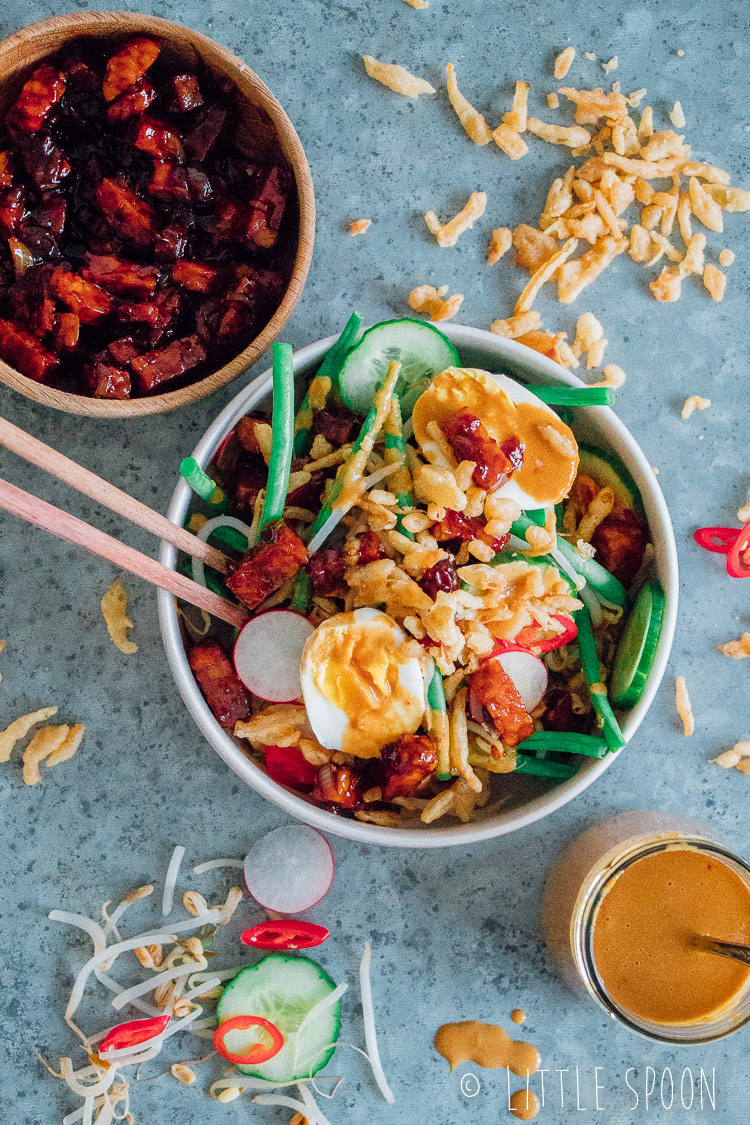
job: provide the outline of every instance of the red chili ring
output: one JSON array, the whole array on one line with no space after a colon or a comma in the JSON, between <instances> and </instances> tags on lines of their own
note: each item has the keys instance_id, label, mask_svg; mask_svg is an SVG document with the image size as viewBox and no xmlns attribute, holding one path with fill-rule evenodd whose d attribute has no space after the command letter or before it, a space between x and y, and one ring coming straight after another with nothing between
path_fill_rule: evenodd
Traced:
<instances>
[{"instance_id":1,"label":"red chili ring","mask_svg":"<svg viewBox=\"0 0 750 1125\"><path fill-rule=\"evenodd\" d=\"M113 1050L122 1050L126 1048L134 1048L148 1043L151 1039L159 1036L165 1029L171 1018L169 1014L165 1014L150 1018L134 1020L118 1025L109 1031L99 1046L98 1053L104 1055Z\"/></svg>"},{"instance_id":2,"label":"red chili ring","mask_svg":"<svg viewBox=\"0 0 750 1125\"><path fill-rule=\"evenodd\" d=\"M239 1065L258 1065L264 1063L272 1058L280 1051L284 1044L284 1037L280 1030L270 1021L260 1017L252 1016L235 1016L221 1023L214 1033L214 1045L216 1052L229 1061ZM226 1047L224 1040L226 1034L233 1030L244 1030L258 1026L271 1037L271 1046L265 1046L261 1043L255 1043L246 1054L235 1054Z\"/></svg>"},{"instance_id":3,"label":"red chili ring","mask_svg":"<svg viewBox=\"0 0 750 1125\"><path fill-rule=\"evenodd\" d=\"M243 944L257 948L268 949L302 949L318 946L328 939L330 933L327 928L312 923L290 919L270 920L253 926L242 933L240 939Z\"/></svg>"},{"instance_id":4,"label":"red chili ring","mask_svg":"<svg viewBox=\"0 0 750 1125\"><path fill-rule=\"evenodd\" d=\"M745 578L750 577L750 522L736 535L735 540L727 556L727 571L733 578Z\"/></svg>"},{"instance_id":5,"label":"red chili ring","mask_svg":"<svg viewBox=\"0 0 750 1125\"><path fill-rule=\"evenodd\" d=\"M736 528L718 527L705 527L694 531L694 538L698 545L711 552L727 554L735 542L740 533Z\"/></svg>"}]
</instances>

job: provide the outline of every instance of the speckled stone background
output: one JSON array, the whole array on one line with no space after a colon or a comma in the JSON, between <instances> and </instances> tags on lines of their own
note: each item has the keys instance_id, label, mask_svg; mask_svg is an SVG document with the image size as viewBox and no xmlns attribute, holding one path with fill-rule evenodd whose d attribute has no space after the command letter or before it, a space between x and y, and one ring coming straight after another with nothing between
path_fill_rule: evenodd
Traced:
<instances>
[{"instance_id":1,"label":"speckled stone background","mask_svg":"<svg viewBox=\"0 0 750 1125\"><path fill-rule=\"evenodd\" d=\"M655 466L673 514L682 570L682 604L671 668L660 696L627 752L590 791L552 817L516 835L477 847L430 853L370 849L334 839L337 869L333 890L312 915L334 931L321 957L336 978L353 980L364 938L372 939L382 1053L398 1102L386 1108L357 1055L343 1050L330 1068L347 1080L327 1111L333 1124L482 1125L508 1119L504 1073L479 1071L480 1093L469 1099L432 1048L433 1033L445 1019L482 1018L506 1025L515 1005L529 1013L526 1029L550 1070L565 1069L562 1107L557 1074L547 1076L546 1123L578 1121L581 1110L607 1123L747 1121L748 1032L711 1047L677 1050L639 1040L566 991L539 938L539 897L545 873L557 850L590 822L626 807L658 807L703 817L739 851L750 853L749 778L719 770L709 759L750 733L748 664L724 659L714 647L748 627L747 589L725 577L719 560L696 549L690 533L699 524L731 524L749 486L750 386L747 352L749 228L741 215L729 215L724 236L710 235L711 260L725 244L737 250L723 305L713 304L697 282L686 283L679 304L655 305L641 273L623 257L571 310L544 296L537 302L548 326L572 330L577 313L589 308L602 318L610 344L607 357L629 373L617 407ZM547 119L552 59L568 43L597 54L597 63L578 58L569 77L575 86L602 83L601 61L617 53L624 91L646 86L660 120L679 97L695 154L730 169L734 182L748 184L750 12L742 0L615 2L611 0L432 0L428 11L415 11L400 0L165 0L126 6L182 21L226 44L254 67L287 107L307 150L317 191L319 222L313 272L285 336L298 346L336 330L355 303L370 321L405 313L408 290L426 281L466 294L460 319L482 327L509 310L524 280L516 270L482 264L488 230L537 217L551 176L565 168L565 152L534 141L528 158L513 164L493 146L477 149L458 130L443 88L444 65L456 63L463 91L495 122L508 107L515 78L531 80L533 109ZM159 884L174 843L186 845L190 865L212 856L243 854L252 839L285 819L233 776L200 736L180 701L164 660L152 589L129 579L138 655L122 657L108 639L98 605L113 570L8 517L0 531L0 635L8 640L0 661L0 728L20 713L54 702L63 721L85 721L86 737L76 757L32 789L23 786L18 760L0 767L3 892L0 907L1 1107L3 1125L54 1123L77 1105L37 1062L36 1049L55 1060L74 1046L60 1017L74 971L88 954L89 942L45 918L54 906L96 914L102 901L148 880ZM259 367L230 388L188 410L130 425L75 419L34 406L0 387L1 413L156 507L165 510L179 463L211 419ZM287 1124L288 1111L208 1101L209 1063L189 1090L168 1076L133 1088L132 1111L147 1125L255 1120ZM1 474L149 552L153 541L8 454L1 455ZM439 250L420 217L429 206L448 218L475 188L489 193L487 215L453 250ZM362 72L362 52L405 64L441 88L437 96L412 103L372 83ZM716 1107L662 1108L658 1085L666 1066L679 1082L684 1068L716 1070ZM3 35L54 12L100 5L4 0L0 12ZM694 738L684 739L674 709L673 675L688 679L698 723ZM355 987L345 1007L344 1037L363 1042ZM678 409L692 392L709 396L713 407L683 422ZM344 224L361 215L374 219L366 236L351 240ZM108 1023L103 996L83 1010L93 1027ZM158 917L143 903L134 909L127 932ZM594 1110L594 1066L604 1089ZM657 1089L645 1106L650 1066ZM228 885L204 876L205 891Z\"/></svg>"}]
</instances>

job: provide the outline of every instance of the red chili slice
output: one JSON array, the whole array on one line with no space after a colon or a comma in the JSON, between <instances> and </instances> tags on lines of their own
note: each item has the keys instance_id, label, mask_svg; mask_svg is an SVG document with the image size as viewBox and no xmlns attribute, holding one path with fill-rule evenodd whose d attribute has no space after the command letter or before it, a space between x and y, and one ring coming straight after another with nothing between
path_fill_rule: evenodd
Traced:
<instances>
[{"instance_id":1,"label":"red chili slice","mask_svg":"<svg viewBox=\"0 0 750 1125\"><path fill-rule=\"evenodd\" d=\"M750 522L736 535L735 540L727 556L727 571L733 578L743 578L750 577Z\"/></svg>"},{"instance_id":2,"label":"red chili slice","mask_svg":"<svg viewBox=\"0 0 750 1125\"><path fill-rule=\"evenodd\" d=\"M575 621L569 616L562 614L552 614L553 618L563 626L563 632L552 636L540 639L539 634L543 632L542 627L536 624L526 627L520 631L515 640L515 646L527 650L534 650L535 654L540 654L552 651L570 643L576 638L578 630ZM510 651L506 647L498 651Z\"/></svg>"},{"instance_id":3,"label":"red chili slice","mask_svg":"<svg viewBox=\"0 0 750 1125\"><path fill-rule=\"evenodd\" d=\"M740 533L737 528L719 527L705 527L697 530L694 534L694 538L698 545L711 552L727 554L738 537Z\"/></svg>"},{"instance_id":4,"label":"red chili slice","mask_svg":"<svg viewBox=\"0 0 750 1125\"><path fill-rule=\"evenodd\" d=\"M280 1051L284 1044L283 1034L271 1021L255 1016L235 1016L221 1023L214 1033L214 1047L219 1054L230 1062L241 1065L258 1065L271 1059ZM246 1054L237 1054L230 1051L224 1043L225 1036L232 1030L246 1030L253 1027L258 1027L270 1037L271 1043L265 1046L261 1043L254 1043Z\"/></svg>"},{"instance_id":5,"label":"red chili slice","mask_svg":"<svg viewBox=\"0 0 750 1125\"><path fill-rule=\"evenodd\" d=\"M242 943L256 948L269 949L298 949L309 948L320 945L328 939L330 932L325 927L302 921L286 920L270 920L249 928L240 935Z\"/></svg>"},{"instance_id":6,"label":"red chili slice","mask_svg":"<svg viewBox=\"0 0 750 1125\"><path fill-rule=\"evenodd\" d=\"M169 1014L126 1022L112 1029L101 1042L98 1052L102 1056L110 1051L139 1046L158 1036L165 1029L171 1018Z\"/></svg>"},{"instance_id":7,"label":"red chili slice","mask_svg":"<svg viewBox=\"0 0 750 1125\"><path fill-rule=\"evenodd\" d=\"M275 781L287 787L309 792L312 788L317 775L317 768L306 761L298 747L288 747L266 746L264 751L266 770L269 776Z\"/></svg>"}]
</instances>

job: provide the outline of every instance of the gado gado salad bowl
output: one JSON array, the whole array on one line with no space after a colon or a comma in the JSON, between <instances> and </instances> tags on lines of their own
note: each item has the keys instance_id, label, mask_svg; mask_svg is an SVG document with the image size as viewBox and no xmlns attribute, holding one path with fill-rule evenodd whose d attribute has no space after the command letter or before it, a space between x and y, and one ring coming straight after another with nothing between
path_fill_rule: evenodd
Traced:
<instances>
[{"instance_id":1,"label":"gado gado salad bowl","mask_svg":"<svg viewBox=\"0 0 750 1125\"><path fill-rule=\"evenodd\" d=\"M0 380L28 397L61 410L100 417L131 417L170 410L211 393L255 362L285 324L301 292L311 260L315 221L313 189L306 157L290 119L268 89L243 61L201 34L160 18L120 12L84 12L51 18L23 29L0 44Z\"/></svg>"},{"instance_id":2,"label":"gado gado salad bowl","mask_svg":"<svg viewBox=\"0 0 750 1125\"><path fill-rule=\"evenodd\" d=\"M160 590L160 617L168 658L184 700L205 737L229 765L262 795L310 825L354 839L392 846L427 847L466 843L510 832L546 815L581 792L603 772L641 724L666 668L677 611L677 560L669 514L653 473L635 441L607 404L613 391L585 386L549 359L521 345L471 327L394 320L363 332L355 313L338 340L326 339L296 352L276 344L273 368L243 390L212 424L183 468L168 514L237 560L227 580L197 563L192 575L247 607L249 621L238 634L196 617ZM163 543L161 562L186 569L191 564Z\"/></svg>"}]
</instances>

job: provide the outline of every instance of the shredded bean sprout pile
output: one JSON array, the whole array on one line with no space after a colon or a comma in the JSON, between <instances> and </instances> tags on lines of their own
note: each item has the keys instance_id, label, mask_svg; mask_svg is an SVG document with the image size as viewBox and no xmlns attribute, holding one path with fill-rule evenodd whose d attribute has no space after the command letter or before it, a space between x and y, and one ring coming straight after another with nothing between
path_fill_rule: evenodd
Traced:
<instances>
[{"instance_id":1,"label":"shredded bean sprout pile","mask_svg":"<svg viewBox=\"0 0 750 1125\"><path fill-rule=\"evenodd\" d=\"M51 910L49 918L83 931L92 941L93 951L76 975L64 1015L65 1021L79 1041L78 1047L87 1057L85 1064L76 1066L71 1057L61 1057L57 1069L42 1059L49 1072L63 1081L82 1103L62 1119L62 1125L107 1125L118 1120L133 1125L128 1074L138 1082L171 1074L178 1082L173 1091L196 1080L192 1066L209 1062L222 1064L222 1075L209 1084L209 1097L220 1102L232 1101L248 1090L259 1105L281 1105L303 1115L311 1125L331 1125L313 1098L312 1089L321 1097L331 1100L344 1078L328 1074L277 1085L295 1087L294 1098L278 1091L275 1084L252 1078L229 1065L213 1050L199 1058L186 1057L166 1064L161 1072L142 1079L141 1066L157 1058L168 1040L183 1033L197 1039L212 1041L217 1021L203 1006L220 996L224 984L253 961L225 968L209 966L209 959L221 956L211 949L218 928L229 923L243 895L240 887L231 887L221 905L211 907L199 891L185 890L182 901L188 916L175 921L169 920L175 912L175 899L185 849L179 845L172 853L163 884L160 913L163 921L125 939L119 930L125 913L135 904L152 896L155 888L150 883L126 894L110 914L108 901L101 908L102 921L65 910ZM367 1052L339 1039L335 1046L350 1046L370 1063L379 1090L388 1103L395 1101L379 1058L370 977L370 946L368 941L360 967L360 984ZM148 1041L99 1053L98 1046L120 1021L167 1015L171 1017L166 1027ZM74 1019L89 985L95 980L109 993L110 1023L94 1032L85 1031ZM191 871L194 876L242 869L243 859L221 858L197 864ZM136 962L149 974L128 987L109 974L118 961L132 971ZM348 987L344 982L309 1012L296 1034L324 1007L338 1000Z\"/></svg>"}]
</instances>

